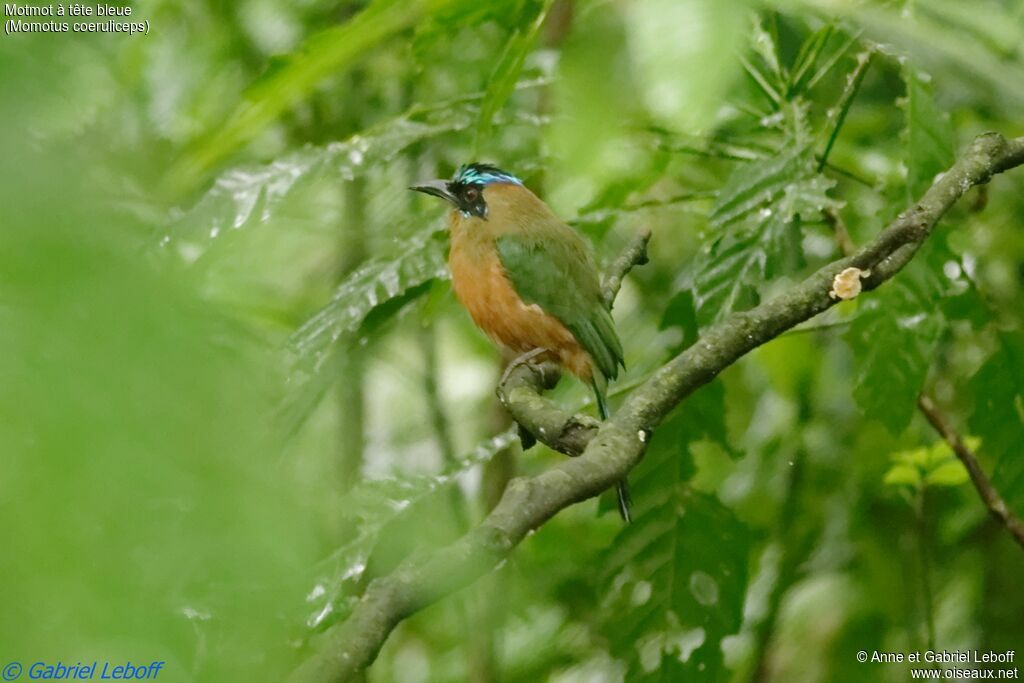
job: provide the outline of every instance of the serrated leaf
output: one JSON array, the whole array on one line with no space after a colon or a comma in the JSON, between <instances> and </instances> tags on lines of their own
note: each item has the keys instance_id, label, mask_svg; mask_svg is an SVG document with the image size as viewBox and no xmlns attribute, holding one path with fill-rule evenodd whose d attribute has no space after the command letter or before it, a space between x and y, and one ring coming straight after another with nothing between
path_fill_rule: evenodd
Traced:
<instances>
[{"instance_id":1,"label":"serrated leaf","mask_svg":"<svg viewBox=\"0 0 1024 683\"><path fill-rule=\"evenodd\" d=\"M828 112L826 129L830 131L826 138L825 146L818 161L817 168L820 172L825 168L829 156L862 83L874 51L870 49L859 54L856 59L856 63L853 69L847 76L845 86L837 104Z\"/></svg>"},{"instance_id":2,"label":"serrated leaf","mask_svg":"<svg viewBox=\"0 0 1024 683\"><path fill-rule=\"evenodd\" d=\"M818 214L825 207L835 207L840 204L826 195L835 182L821 176L783 181L777 178L767 181L756 191L759 196L772 197L754 213L750 213L759 204L735 204L723 210L738 223L729 229L729 234L715 243L694 278L695 296L701 323L706 325L733 311L754 305L758 299L756 293L765 282L781 274L793 272L804 265L801 223L803 218Z\"/></svg>"},{"instance_id":3,"label":"serrated leaf","mask_svg":"<svg viewBox=\"0 0 1024 683\"><path fill-rule=\"evenodd\" d=\"M915 411L917 398L931 363L934 351L946 323L936 302L941 299L944 289L938 277L927 265L928 253L920 255L900 276L874 294L865 297L862 313L855 318L844 337L852 349L857 367L857 377L853 396L866 417L882 422L892 434L901 433L908 425Z\"/></svg>"},{"instance_id":4,"label":"serrated leaf","mask_svg":"<svg viewBox=\"0 0 1024 683\"><path fill-rule=\"evenodd\" d=\"M988 101L1003 112L1016 112L1024 101L1024 70L1020 59L1007 59L1007 53L993 48L990 37L997 33L1007 36L1016 31L1013 44L1019 44L1020 14L1015 10L1009 10L1013 3L967 3L947 0L940 2L917 3L917 11L910 21L902 14L905 4L851 3L831 3L831 9L837 15L853 19L873 40L886 44L902 46L913 54L928 58L931 64L943 66L948 74L956 76L967 92L998 92L999 96ZM986 27L982 32L987 38L980 40L958 20L948 22L934 15L935 7L959 7L958 13L969 13Z\"/></svg>"},{"instance_id":5,"label":"serrated leaf","mask_svg":"<svg viewBox=\"0 0 1024 683\"><path fill-rule=\"evenodd\" d=\"M345 140L320 147L308 146L267 164L232 169L221 175L206 194L190 209L172 224L160 241L160 247L173 250L187 262L196 261L209 247L210 242L229 232L266 222L280 203L304 183L328 177L342 182L363 174L376 165L390 161L411 145L429 138L466 129L476 120L478 108L474 103L457 101L426 111L410 111L399 117L377 125Z\"/></svg>"},{"instance_id":6,"label":"serrated leaf","mask_svg":"<svg viewBox=\"0 0 1024 683\"><path fill-rule=\"evenodd\" d=\"M785 111L787 122L787 142L777 156L757 159L737 167L721 190L709 216L711 227L725 234L716 239L706 257L702 258L693 279L694 294L700 323L705 326L731 312L756 304L762 283L783 273L792 272L804 265L801 224L803 220L817 218L826 208L837 208L843 204L827 195L836 182L817 173L806 118L806 104L799 101L788 105Z\"/></svg>"},{"instance_id":7,"label":"serrated leaf","mask_svg":"<svg viewBox=\"0 0 1024 683\"><path fill-rule=\"evenodd\" d=\"M709 216L712 225L719 228L724 227L768 206L781 197L790 184L808 175L811 159L809 149L790 149L772 157L738 166L722 188Z\"/></svg>"},{"instance_id":8,"label":"serrated leaf","mask_svg":"<svg viewBox=\"0 0 1024 683\"><path fill-rule=\"evenodd\" d=\"M923 309L913 313L906 309L898 310L899 298L889 297L881 301L876 309L855 319L845 338L853 349L858 368L857 382L852 394L867 418L881 421L892 434L899 434L906 428L914 412L916 398L923 384L941 328L941 320L933 313Z\"/></svg>"},{"instance_id":9,"label":"serrated leaf","mask_svg":"<svg viewBox=\"0 0 1024 683\"><path fill-rule=\"evenodd\" d=\"M759 241L756 231L738 235L729 235L716 242L701 264L694 278L694 295L697 306L698 320L702 325L707 325L735 310L744 310L755 305L759 301L758 286L763 281L768 256Z\"/></svg>"},{"instance_id":10,"label":"serrated leaf","mask_svg":"<svg viewBox=\"0 0 1024 683\"><path fill-rule=\"evenodd\" d=\"M367 262L345 278L335 291L329 303L313 316L292 335L288 345L300 363L310 366L315 370L321 366L331 350L331 346L345 334L354 332L371 311L414 287L436 278L447 277L444 231L433 230L421 233L401 243L393 256L379 257Z\"/></svg>"},{"instance_id":11,"label":"serrated leaf","mask_svg":"<svg viewBox=\"0 0 1024 683\"><path fill-rule=\"evenodd\" d=\"M604 631L608 636L612 653L626 663L630 681L717 680L723 672L720 640L740 629L747 577L747 558L752 540L749 531L716 498L691 490L685 482L694 474L687 444L701 438L724 439L724 394L708 386L689 399L657 431L648 454L631 476L636 508L635 521L621 531L604 559Z\"/></svg>"},{"instance_id":12,"label":"serrated leaf","mask_svg":"<svg viewBox=\"0 0 1024 683\"><path fill-rule=\"evenodd\" d=\"M935 103L930 79L923 73L908 64L902 71L906 86L904 147L907 170L907 191L909 200L914 201L932 184L936 175L947 170L953 163L955 156L955 135L948 115L940 110Z\"/></svg>"},{"instance_id":13,"label":"serrated leaf","mask_svg":"<svg viewBox=\"0 0 1024 683\"><path fill-rule=\"evenodd\" d=\"M399 244L394 255L372 259L347 276L334 292L330 302L293 333L288 343L289 371L289 392L281 406L284 434L291 435L317 404L331 382L337 379L332 370L337 351L375 312L387 309L388 315L392 315L411 300L410 294L420 295L427 291L432 280L449 277L445 261L446 242L443 231L424 231Z\"/></svg>"},{"instance_id":14,"label":"serrated leaf","mask_svg":"<svg viewBox=\"0 0 1024 683\"><path fill-rule=\"evenodd\" d=\"M996 464L992 480L1011 507L1019 513L1024 507L1024 450L1021 445L1024 434L1024 334L1014 331L998 335L999 346L969 382L967 387L974 401L974 410L968 422L972 434L981 438L984 452L994 459Z\"/></svg>"}]
</instances>

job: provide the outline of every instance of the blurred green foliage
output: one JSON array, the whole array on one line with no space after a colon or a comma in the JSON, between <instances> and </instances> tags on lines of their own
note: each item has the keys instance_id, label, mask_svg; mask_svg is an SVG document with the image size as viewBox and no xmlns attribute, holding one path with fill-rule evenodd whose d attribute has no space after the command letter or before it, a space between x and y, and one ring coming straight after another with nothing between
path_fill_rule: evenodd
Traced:
<instances>
[{"instance_id":1,"label":"blurred green foliage","mask_svg":"<svg viewBox=\"0 0 1024 683\"><path fill-rule=\"evenodd\" d=\"M589 0L235 2L156 2L135 7L153 23L150 36L4 36L0 42L0 406L4 472L0 480L0 660L166 659L168 680L280 680L307 653L317 633L344 616L366 582L417 548L443 544L483 514L512 473L537 473L559 457L538 447L522 454L492 394L501 359L453 302L446 280L440 207L405 188L471 160L492 161L520 175L610 258L642 227L654 230L650 263L631 274L614 309L630 371L612 388L614 400L695 339L701 327L772 294L843 252L839 229L860 245L906 207L978 132L1024 135L1024 2L1012 0L902 2ZM565 511L528 539L493 577L414 616L395 632L369 674L370 681L815 681L906 680L905 669L857 664L857 650L1012 649L1024 641L1021 549L988 517L958 463L914 408L926 390L969 441L1009 505L1024 514L1024 232L1024 173L1016 170L965 198L896 280L759 349L681 405L660 428L634 477L637 522L626 529L592 502ZM568 405L585 405L586 391L567 379L552 395Z\"/></svg>"}]
</instances>

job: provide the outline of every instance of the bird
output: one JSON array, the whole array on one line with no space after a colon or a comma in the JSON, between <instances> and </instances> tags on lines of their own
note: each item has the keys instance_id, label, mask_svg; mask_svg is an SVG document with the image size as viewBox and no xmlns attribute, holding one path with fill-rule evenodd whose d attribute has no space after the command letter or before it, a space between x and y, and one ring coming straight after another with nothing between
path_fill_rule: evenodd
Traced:
<instances>
[{"instance_id":1,"label":"bird","mask_svg":"<svg viewBox=\"0 0 1024 683\"><path fill-rule=\"evenodd\" d=\"M625 367L623 349L611 315L602 297L600 279L592 250L585 238L561 219L517 177L491 164L474 162L460 166L451 180L430 180L408 188L443 199L451 205L448 217L450 244L448 262L454 292L476 325L500 347L512 355L552 361L592 387L602 421L610 417L606 387ZM616 485L618 509L624 522L631 522L631 500L626 478Z\"/></svg>"}]
</instances>

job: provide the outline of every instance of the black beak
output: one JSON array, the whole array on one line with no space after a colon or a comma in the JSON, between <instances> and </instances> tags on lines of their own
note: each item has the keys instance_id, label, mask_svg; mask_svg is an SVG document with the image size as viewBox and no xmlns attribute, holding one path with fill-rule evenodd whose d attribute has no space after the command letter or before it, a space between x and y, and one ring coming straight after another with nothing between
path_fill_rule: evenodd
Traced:
<instances>
[{"instance_id":1,"label":"black beak","mask_svg":"<svg viewBox=\"0 0 1024 683\"><path fill-rule=\"evenodd\" d=\"M453 204L457 204L457 199L448 189L448 181L442 180L432 180L410 187L409 189L445 199Z\"/></svg>"}]
</instances>

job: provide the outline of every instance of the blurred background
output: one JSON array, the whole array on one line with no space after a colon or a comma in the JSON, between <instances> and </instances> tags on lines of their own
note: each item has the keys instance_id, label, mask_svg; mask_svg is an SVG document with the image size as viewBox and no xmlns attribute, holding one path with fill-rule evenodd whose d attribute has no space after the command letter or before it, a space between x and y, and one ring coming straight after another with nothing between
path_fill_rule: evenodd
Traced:
<instances>
[{"instance_id":1,"label":"blurred background","mask_svg":"<svg viewBox=\"0 0 1024 683\"><path fill-rule=\"evenodd\" d=\"M446 277L443 206L406 190L413 181L450 175L461 162L488 161L516 174L593 242L600 260L610 260L642 228L652 229L651 262L630 275L614 308L629 371L613 386L613 403L729 311L744 309L872 237L984 130L1024 136L1024 3L1019 0L832 1L336 0L135 3L133 20L150 20L150 35L21 34L0 36L0 539L0 661L166 660L165 680L280 680L316 646L316 635L345 617L363 586L417 548L442 544L486 514L511 476L540 472L562 457L539 446L523 453L493 393L502 360L454 301ZM986 512L964 470L914 406L923 390L970 442L1009 506L1024 514L1024 230L1024 169L965 196L906 270L876 293L846 303L747 356L671 414L632 476L637 522L625 529L606 503L591 500L561 513L523 543L497 572L402 623L367 674L368 681L906 681L905 667L857 664L857 650L1012 649L1024 644L1024 552ZM564 405L592 411L583 387L567 378L552 395Z\"/></svg>"}]
</instances>

